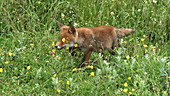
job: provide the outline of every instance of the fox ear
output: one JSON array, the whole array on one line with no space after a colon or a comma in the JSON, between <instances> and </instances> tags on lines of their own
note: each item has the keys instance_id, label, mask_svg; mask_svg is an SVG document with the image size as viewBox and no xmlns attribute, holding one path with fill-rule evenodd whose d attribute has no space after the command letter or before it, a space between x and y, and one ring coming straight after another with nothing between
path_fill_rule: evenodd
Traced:
<instances>
[{"instance_id":1,"label":"fox ear","mask_svg":"<svg viewBox=\"0 0 170 96\"><path fill-rule=\"evenodd\" d=\"M70 26L69 30L68 28L68 33L75 35L76 34L76 30L74 26Z\"/></svg>"},{"instance_id":2,"label":"fox ear","mask_svg":"<svg viewBox=\"0 0 170 96\"><path fill-rule=\"evenodd\" d=\"M65 25L59 22L58 21L58 25L61 29L61 27L65 26Z\"/></svg>"}]
</instances>

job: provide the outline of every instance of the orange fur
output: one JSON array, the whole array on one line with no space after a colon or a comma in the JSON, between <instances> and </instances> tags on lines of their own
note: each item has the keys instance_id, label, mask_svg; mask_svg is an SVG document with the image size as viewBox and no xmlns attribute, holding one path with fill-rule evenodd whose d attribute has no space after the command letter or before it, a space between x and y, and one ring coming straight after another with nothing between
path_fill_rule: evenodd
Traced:
<instances>
[{"instance_id":1,"label":"orange fur","mask_svg":"<svg viewBox=\"0 0 170 96\"><path fill-rule=\"evenodd\" d=\"M60 36L59 40L56 45L56 48L60 49L67 46L70 47L72 47L76 42L79 46L81 50L82 49L84 53L84 57L83 58L82 63L90 61L89 60L90 56L92 52L92 51L101 52L101 50L106 50L110 52L111 54L115 54L114 53L111 48L117 46L117 40L122 37L126 36L134 32L136 30L130 29L126 29L128 28L122 29L118 28L109 26L89 27L86 27L74 28L74 26L67 26L63 24L58 22L58 24L61 29ZM64 37L66 41L64 43L62 40Z\"/></svg>"}]
</instances>

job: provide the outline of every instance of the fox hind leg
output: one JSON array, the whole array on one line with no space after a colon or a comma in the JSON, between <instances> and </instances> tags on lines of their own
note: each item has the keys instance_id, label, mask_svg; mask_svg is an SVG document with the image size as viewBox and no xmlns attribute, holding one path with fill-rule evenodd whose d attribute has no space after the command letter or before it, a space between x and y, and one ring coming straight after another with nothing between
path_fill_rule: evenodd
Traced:
<instances>
[{"instance_id":1,"label":"fox hind leg","mask_svg":"<svg viewBox=\"0 0 170 96\"><path fill-rule=\"evenodd\" d=\"M106 49L110 54L115 55L117 54L113 51L112 50L111 48L106 48Z\"/></svg>"}]
</instances>

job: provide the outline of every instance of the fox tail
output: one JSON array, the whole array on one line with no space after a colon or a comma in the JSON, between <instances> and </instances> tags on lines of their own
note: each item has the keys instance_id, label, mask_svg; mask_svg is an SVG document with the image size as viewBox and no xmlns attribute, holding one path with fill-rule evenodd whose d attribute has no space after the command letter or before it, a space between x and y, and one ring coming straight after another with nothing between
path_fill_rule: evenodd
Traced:
<instances>
[{"instance_id":1,"label":"fox tail","mask_svg":"<svg viewBox=\"0 0 170 96\"><path fill-rule=\"evenodd\" d=\"M135 29L123 28L116 28L116 30L115 31L118 37L119 38L120 38L130 35L130 34L135 32Z\"/></svg>"}]
</instances>

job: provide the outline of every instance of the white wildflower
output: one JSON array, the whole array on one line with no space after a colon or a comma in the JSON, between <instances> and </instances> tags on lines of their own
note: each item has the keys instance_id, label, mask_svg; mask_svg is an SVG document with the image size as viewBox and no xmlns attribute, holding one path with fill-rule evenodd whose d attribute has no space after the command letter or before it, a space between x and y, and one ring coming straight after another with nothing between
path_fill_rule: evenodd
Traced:
<instances>
[{"instance_id":1,"label":"white wildflower","mask_svg":"<svg viewBox=\"0 0 170 96\"><path fill-rule=\"evenodd\" d=\"M78 24L79 23L74 23L74 26L77 26Z\"/></svg>"},{"instance_id":2,"label":"white wildflower","mask_svg":"<svg viewBox=\"0 0 170 96\"><path fill-rule=\"evenodd\" d=\"M114 12L109 13L112 15L114 15Z\"/></svg>"},{"instance_id":3,"label":"white wildflower","mask_svg":"<svg viewBox=\"0 0 170 96\"><path fill-rule=\"evenodd\" d=\"M142 9L138 9L138 12L142 11L140 10Z\"/></svg>"},{"instance_id":4,"label":"white wildflower","mask_svg":"<svg viewBox=\"0 0 170 96\"><path fill-rule=\"evenodd\" d=\"M157 1L155 0L153 0L153 3L157 3Z\"/></svg>"},{"instance_id":5,"label":"white wildflower","mask_svg":"<svg viewBox=\"0 0 170 96\"><path fill-rule=\"evenodd\" d=\"M62 13L61 16L63 18L66 16Z\"/></svg>"}]
</instances>

